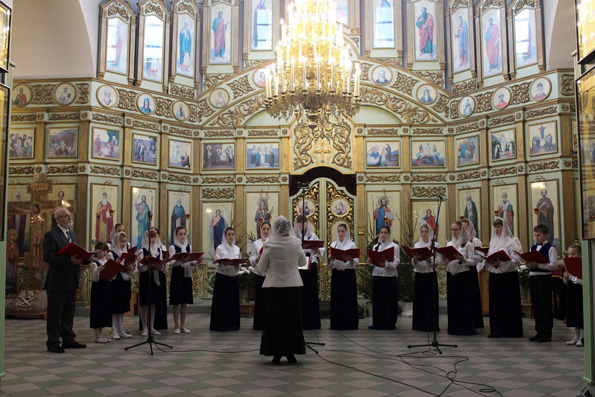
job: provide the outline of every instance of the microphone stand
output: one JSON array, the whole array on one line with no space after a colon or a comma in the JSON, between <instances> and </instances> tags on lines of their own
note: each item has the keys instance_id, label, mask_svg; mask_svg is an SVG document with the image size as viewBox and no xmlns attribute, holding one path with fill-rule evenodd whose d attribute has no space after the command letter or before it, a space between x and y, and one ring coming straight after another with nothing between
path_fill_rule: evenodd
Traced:
<instances>
[{"instance_id":1,"label":"microphone stand","mask_svg":"<svg viewBox=\"0 0 595 397\"><path fill-rule=\"evenodd\" d=\"M152 294L151 296L152 284L152 269L151 265L156 262L155 259L150 256L150 231L152 218L152 214L150 211L148 216L149 222L149 228L147 229L149 232L149 259L147 262L148 269L147 272L149 272L147 279L148 289L147 287L148 295L148 308L147 312L146 323L148 330L148 335L146 340L142 342L136 344L125 348L126 351L145 344L149 344L150 348L150 354L153 355L153 343L157 346L161 346L168 347L173 349L173 346L155 341L154 336L152 332L153 324L150 324L152 315L151 307L152 301L151 303Z\"/></svg>"},{"instance_id":2,"label":"microphone stand","mask_svg":"<svg viewBox=\"0 0 595 397\"><path fill-rule=\"evenodd\" d=\"M436 261L436 243L439 227L439 218L441 207L443 200L442 196L438 196L438 207L436 221L435 232L431 244L431 249L433 256L433 274L432 281L431 304L431 308L430 312L432 317L433 325L433 340L428 344L407 345L407 348L428 347L432 347L436 349L440 355L442 352L441 347L449 347L458 348L458 345L450 344L442 344L437 341L436 330L438 326L438 315L435 310L438 310L438 301L434 302L437 297L436 293L438 288L437 284Z\"/></svg>"}]
</instances>

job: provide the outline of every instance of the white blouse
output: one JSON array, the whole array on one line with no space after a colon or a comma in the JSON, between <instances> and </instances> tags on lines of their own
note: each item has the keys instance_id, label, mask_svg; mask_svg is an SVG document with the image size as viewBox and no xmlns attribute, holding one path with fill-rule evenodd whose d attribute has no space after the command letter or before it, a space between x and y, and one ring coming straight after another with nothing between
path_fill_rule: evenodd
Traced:
<instances>
[{"instance_id":1,"label":"white blouse","mask_svg":"<svg viewBox=\"0 0 595 397\"><path fill-rule=\"evenodd\" d=\"M264 274L261 274L257 267L258 263L258 261L257 261L260 251L260 250L263 246L264 242L263 243L262 239L256 239L252 244L252 249L249 257L249 261L250 263L253 267L253 273L260 276L264 276ZM267 241L271 238L267 238L266 241Z\"/></svg>"},{"instance_id":2,"label":"white blouse","mask_svg":"<svg viewBox=\"0 0 595 397\"><path fill-rule=\"evenodd\" d=\"M454 275L468 271L470 266L474 266L474 260L473 262L474 252L474 248L475 248L473 243L467 243L464 248L459 245L454 246L462 255L464 259L460 264L459 260L448 261L447 266L447 271L452 275ZM451 240L447 244L447 246L453 246Z\"/></svg>"},{"instance_id":3,"label":"white blouse","mask_svg":"<svg viewBox=\"0 0 595 397\"><path fill-rule=\"evenodd\" d=\"M226 244L221 244L217 247L214 259L237 259L241 258L240 251L239 247L234 244L230 249L226 248ZM231 277L236 277L239 271L239 267L234 266L230 265L225 265L218 262L216 271L217 273Z\"/></svg>"},{"instance_id":4,"label":"white blouse","mask_svg":"<svg viewBox=\"0 0 595 397\"><path fill-rule=\"evenodd\" d=\"M399 262L400 258L400 250L398 244L392 241L386 243L378 243L374 245L373 250L380 252L388 249L394 246L394 260L391 262L386 262L384 269L383 267L374 266L373 272L373 276L386 277L398 277L397 266Z\"/></svg>"},{"instance_id":5,"label":"white blouse","mask_svg":"<svg viewBox=\"0 0 595 397\"><path fill-rule=\"evenodd\" d=\"M107 256L103 259L96 259L95 261L91 261L90 266L89 264L89 269L92 274L92 281L95 282L99 282L100 276L100 272L99 267L96 262L97 262L101 265L103 265L107 262L108 258Z\"/></svg>"},{"instance_id":6,"label":"white blouse","mask_svg":"<svg viewBox=\"0 0 595 397\"><path fill-rule=\"evenodd\" d=\"M423 261L417 261L414 259L412 259L412 263L414 267L414 272L419 273L433 273L433 265L434 259L430 258ZM431 243L423 243L419 241L415 243L413 248L420 248L427 247L431 249ZM439 245L436 241L435 247L439 248Z\"/></svg>"},{"instance_id":7,"label":"white blouse","mask_svg":"<svg viewBox=\"0 0 595 397\"><path fill-rule=\"evenodd\" d=\"M324 246L318 249L305 249L303 250L306 256L310 255L310 260L311 264L317 264L319 260L319 258L322 258L324 254L325 250ZM304 238L305 242L307 240L320 240L318 236L314 233L310 233L310 235Z\"/></svg>"},{"instance_id":8,"label":"white blouse","mask_svg":"<svg viewBox=\"0 0 595 397\"><path fill-rule=\"evenodd\" d=\"M511 259L511 261L501 262L498 268L493 267L490 263L484 260L482 262L485 269L491 273L496 273L498 274L511 272L516 271L520 263L520 259L513 251L523 252L520 241L515 237L513 237L508 245L504 248L502 250L506 252Z\"/></svg>"},{"instance_id":9,"label":"white blouse","mask_svg":"<svg viewBox=\"0 0 595 397\"><path fill-rule=\"evenodd\" d=\"M349 262L344 262L340 260L336 259L331 259L329 262L329 268L334 269L340 270L355 269L359 264L359 258L353 258L353 260ZM331 243L330 247L339 249L343 250L347 250L357 248L355 243L351 239L350 241L345 243L346 244L341 244L341 247L337 247L338 243L337 240Z\"/></svg>"},{"instance_id":10,"label":"white blouse","mask_svg":"<svg viewBox=\"0 0 595 397\"><path fill-rule=\"evenodd\" d=\"M301 240L292 236L276 236L264 243L264 247L262 255L258 265L258 271L266 276L262 288L275 288L298 287L303 286L303 282L299 273L298 266L306 266L307 260L301 245Z\"/></svg>"},{"instance_id":11,"label":"white blouse","mask_svg":"<svg viewBox=\"0 0 595 397\"><path fill-rule=\"evenodd\" d=\"M171 262L172 268L177 266L181 266L184 270L184 277L192 277L192 266L196 264L196 261L187 262L183 262L178 260ZM176 250L174 244L171 244L168 250L170 257L176 254ZM182 252L186 252L186 247L189 247L190 252L192 252L192 248L191 245L187 245L183 247L177 246L182 249Z\"/></svg>"}]
</instances>

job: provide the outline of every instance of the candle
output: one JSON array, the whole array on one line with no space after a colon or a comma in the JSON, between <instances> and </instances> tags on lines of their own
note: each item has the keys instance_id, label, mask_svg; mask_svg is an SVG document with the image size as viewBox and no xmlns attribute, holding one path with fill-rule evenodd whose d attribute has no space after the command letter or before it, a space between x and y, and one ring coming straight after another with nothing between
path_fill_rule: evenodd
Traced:
<instances>
[{"instance_id":1,"label":"candle","mask_svg":"<svg viewBox=\"0 0 595 397\"><path fill-rule=\"evenodd\" d=\"M277 97L278 95L279 85L278 76L278 72L276 68L274 71L274 80L273 78L274 84L273 86L274 90L274 96Z\"/></svg>"},{"instance_id":2,"label":"candle","mask_svg":"<svg viewBox=\"0 0 595 397\"><path fill-rule=\"evenodd\" d=\"M317 63L317 90L319 91L321 90L320 75L320 61L318 58Z\"/></svg>"},{"instance_id":3,"label":"candle","mask_svg":"<svg viewBox=\"0 0 595 397\"><path fill-rule=\"evenodd\" d=\"M331 92L335 92L335 66L334 59L329 60L332 62L332 69L331 86Z\"/></svg>"},{"instance_id":4,"label":"candle","mask_svg":"<svg viewBox=\"0 0 595 397\"><path fill-rule=\"evenodd\" d=\"M295 91L295 60L292 56L291 63L291 86L290 91L293 92Z\"/></svg>"},{"instance_id":5,"label":"candle","mask_svg":"<svg viewBox=\"0 0 595 397\"><path fill-rule=\"evenodd\" d=\"M307 60L303 59L302 66L303 88L303 92L307 90L307 74L306 65L306 61Z\"/></svg>"}]
</instances>

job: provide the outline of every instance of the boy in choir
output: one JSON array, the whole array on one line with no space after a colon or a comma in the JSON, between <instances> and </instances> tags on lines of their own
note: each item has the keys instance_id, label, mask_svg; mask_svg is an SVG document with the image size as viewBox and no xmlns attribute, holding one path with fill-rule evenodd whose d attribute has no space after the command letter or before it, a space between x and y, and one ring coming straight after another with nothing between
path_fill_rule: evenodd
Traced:
<instances>
[{"instance_id":1,"label":"boy in choir","mask_svg":"<svg viewBox=\"0 0 595 397\"><path fill-rule=\"evenodd\" d=\"M95 336L94 341L97 343L105 343L110 341L102 335L103 327L111 327L112 323L110 312L110 305L109 296L110 282L100 278L100 272L105 269L105 264L108 259L108 245L102 242L97 242L95 246L97 253L94 260L90 264L90 270L93 282L91 287L90 318L90 326L94 331Z\"/></svg>"},{"instance_id":2,"label":"boy in choir","mask_svg":"<svg viewBox=\"0 0 595 397\"><path fill-rule=\"evenodd\" d=\"M264 293L262 288L265 278L264 274L261 274L257 267L261 257L261 250L263 247L264 243L270 239L271 231L271 225L269 221L264 221L260 226L260 233L261 237L253 242L249 260L253 268L255 284L254 282L255 297L253 330L262 330L264 322L264 316L265 312L264 305Z\"/></svg>"},{"instance_id":3,"label":"boy in choir","mask_svg":"<svg viewBox=\"0 0 595 397\"><path fill-rule=\"evenodd\" d=\"M567 285L567 297L566 301L567 307L566 311L567 317L566 326L574 328L575 336L569 341L565 344L582 347L584 343L583 304L582 294L583 295L582 281L583 280L567 272L564 275L564 281ZM568 257L581 257L581 249L579 245L573 244L568 249Z\"/></svg>"},{"instance_id":4,"label":"boy in choir","mask_svg":"<svg viewBox=\"0 0 595 397\"><path fill-rule=\"evenodd\" d=\"M374 330L394 330L397 321L398 309L398 280L397 265L399 264L400 252L399 245L392 240L391 231L389 226L385 225L381 227L377 243L373 246L373 250L379 252L394 248L394 254L393 261L389 262L385 261L378 266L374 266L373 275L372 301L373 309L373 324L368 328Z\"/></svg>"},{"instance_id":5,"label":"boy in choir","mask_svg":"<svg viewBox=\"0 0 595 397\"><path fill-rule=\"evenodd\" d=\"M549 229L547 225L540 224L534 227L534 235L535 245L531 247L531 251L537 251L549 261L545 264L540 264L537 262L529 262L526 264L529 268L530 293L535 320L535 326L536 334L532 337L528 339L531 341L536 341L540 343L550 342L552 337L553 319L553 303L552 280L552 272L558 268L556 248L548 242Z\"/></svg>"},{"instance_id":6,"label":"boy in choir","mask_svg":"<svg viewBox=\"0 0 595 397\"><path fill-rule=\"evenodd\" d=\"M159 273L164 270L164 265L146 265L139 262L137 268L140 274L139 281L139 290L140 312L142 327L142 336L148 336L148 327L151 326L151 332L156 335L161 335L154 327L156 312L156 305L161 304L160 293L161 280ZM142 244L142 249L143 257L151 257L159 260L163 260L162 247L158 233L152 228L144 233ZM149 304L151 309L151 319L148 318L148 314Z\"/></svg>"},{"instance_id":7,"label":"boy in choir","mask_svg":"<svg viewBox=\"0 0 595 397\"><path fill-rule=\"evenodd\" d=\"M238 331L240 327L239 295L238 267L234 266L228 261L218 262L213 292L213 297L211 311L210 330L215 331ZM224 238L221 244L217 247L214 259L241 259L240 249L235 244L235 229L231 227L227 227L224 232Z\"/></svg>"},{"instance_id":8,"label":"boy in choir","mask_svg":"<svg viewBox=\"0 0 595 397\"><path fill-rule=\"evenodd\" d=\"M355 270L359 264L359 258L350 258L345 262L331 256L329 259L329 266L332 270L331 287L330 328L334 330L354 330L358 329L359 322L357 298L357 283ZM355 244L351 239L347 223L339 223L337 227L337 239L331 243L330 247L342 250L347 250L357 248Z\"/></svg>"},{"instance_id":9,"label":"boy in choir","mask_svg":"<svg viewBox=\"0 0 595 397\"><path fill-rule=\"evenodd\" d=\"M438 287L437 276L434 271L433 258L429 258L425 260L421 260L416 257L412 259L415 274L414 287L413 312L412 330L427 332L435 330L440 331L438 319L439 314L438 301ZM415 243L414 248L431 247L434 236L433 230L427 223L423 223L420 227L420 239ZM439 247L438 241L434 246Z\"/></svg>"},{"instance_id":10,"label":"boy in choir","mask_svg":"<svg viewBox=\"0 0 595 397\"><path fill-rule=\"evenodd\" d=\"M127 268L126 272L117 273L115 277L110 284L110 305L112 317L112 339L117 340L122 337L130 339L131 335L124 330L123 320L124 313L130 312L131 289L131 274L134 270L134 263L125 264L120 258L122 254L127 252L128 248L128 242L126 234L121 231L112 236L111 251L112 260L119 261Z\"/></svg>"},{"instance_id":11,"label":"boy in choir","mask_svg":"<svg viewBox=\"0 0 595 397\"><path fill-rule=\"evenodd\" d=\"M196 262L174 261L172 265L170 284L170 291L169 304L173 306L173 315L175 327L174 334L187 333L192 332L185 327L186 322L187 304L193 304L192 277L192 266ZM173 244L169 248L170 257L181 252L191 253L192 249L188 242L187 235L187 230L182 226L178 226L174 232Z\"/></svg>"},{"instance_id":12,"label":"boy in choir","mask_svg":"<svg viewBox=\"0 0 595 397\"><path fill-rule=\"evenodd\" d=\"M320 258L322 258L324 253L324 247L317 249L305 249L304 252L309 262L309 269L299 269L300 275L304 284L303 289L303 330L316 330L321 328L319 305L318 266ZM318 236L310 230L308 219L306 215L297 215L294 227L294 236L301 240L319 240Z\"/></svg>"},{"instance_id":13,"label":"boy in choir","mask_svg":"<svg viewBox=\"0 0 595 397\"><path fill-rule=\"evenodd\" d=\"M473 260L475 266L470 266L470 279L472 291L472 298L474 306L474 313L476 328L484 328L482 305L478 274L483 268L483 264L479 256L475 250ZM467 219L465 218L461 220L465 231L468 236L469 242L471 244L476 248L481 248L482 244L481 240L477 238L477 232L473 224Z\"/></svg>"}]
</instances>

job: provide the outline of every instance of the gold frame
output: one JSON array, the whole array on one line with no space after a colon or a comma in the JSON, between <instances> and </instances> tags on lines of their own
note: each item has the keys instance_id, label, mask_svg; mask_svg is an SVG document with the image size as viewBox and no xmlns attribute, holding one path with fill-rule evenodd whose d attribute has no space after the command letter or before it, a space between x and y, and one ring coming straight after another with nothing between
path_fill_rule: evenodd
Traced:
<instances>
[{"instance_id":1,"label":"gold frame","mask_svg":"<svg viewBox=\"0 0 595 397\"><path fill-rule=\"evenodd\" d=\"M52 92L52 99L54 103L60 106L68 106L72 104L77 100L78 96L78 91L74 84L67 82L64 82L57 84L54 88ZM58 99L56 94L58 93L59 89L60 88L65 86L68 86L72 88L74 92L74 94L72 97L71 101L67 103L61 103Z\"/></svg>"},{"instance_id":2,"label":"gold frame","mask_svg":"<svg viewBox=\"0 0 595 397\"><path fill-rule=\"evenodd\" d=\"M136 48L136 16L130 7L128 1L122 0L110 0L104 4L101 4L101 19L100 24L99 47L98 75L101 80L105 78L106 73L112 73L118 75L123 75L127 77L130 86L134 79L135 68L134 67ZM123 74L111 71L107 71L107 40L108 18L119 18L124 20L128 25L128 37L127 72Z\"/></svg>"},{"instance_id":3,"label":"gold frame","mask_svg":"<svg viewBox=\"0 0 595 397\"><path fill-rule=\"evenodd\" d=\"M122 158L123 146L121 145L122 141L122 129L110 127L111 129L106 128L103 126L94 125L91 129L90 140L90 157L96 159L101 160L105 160L115 162L120 162ZM99 129L107 131L118 131L118 159L102 157L95 156L94 144L95 142L95 130L99 130Z\"/></svg>"},{"instance_id":4,"label":"gold frame","mask_svg":"<svg viewBox=\"0 0 595 397\"><path fill-rule=\"evenodd\" d=\"M80 130L78 125L71 126L48 126L47 129L46 136L45 155L45 159L49 161L52 160L58 160L58 161L67 159L72 160L78 160L78 149L80 138L79 136ZM50 137L53 130L66 130L68 129L74 129L76 132L76 141L75 152L73 156L50 156Z\"/></svg>"},{"instance_id":5,"label":"gold frame","mask_svg":"<svg viewBox=\"0 0 595 397\"><path fill-rule=\"evenodd\" d=\"M176 138L169 136L167 142L167 168L186 171L191 172L193 171L194 162L193 149L194 144L193 141ZM173 166L170 164L171 142L176 142L188 144L190 148L190 152L189 156L190 162L190 168L187 168L179 166Z\"/></svg>"},{"instance_id":6,"label":"gold frame","mask_svg":"<svg viewBox=\"0 0 595 397\"><path fill-rule=\"evenodd\" d=\"M30 157L10 157L10 150L7 151L7 158L11 161L27 160L31 160L35 159L36 137L37 127L19 127L17 128L11 128L9 132L8 131L8 136L7 145L9 145L8 139L10 139L10 135L15 132L20 131L32 131L32 152Z\"/></svg>"},{"instance_id":7,"label":"gold frame","mask_svg":"<svg viewBox=\"0 0 595 397\"><path fill-rule=\"evenodd\" d=\"M160 146L160 135L154 135L143 132L138 132L132 131L131 138L132 147L131 150L131 164L139 164L147 166L155 167L159 167L160 155L161 155ZM156 159L154 164L147 162L136 161L134 158L134 141L135 135L137 136L139 135L150 138L155 138L155 142L156 148L155 155Z\"/></svg>"}]
</instances>

